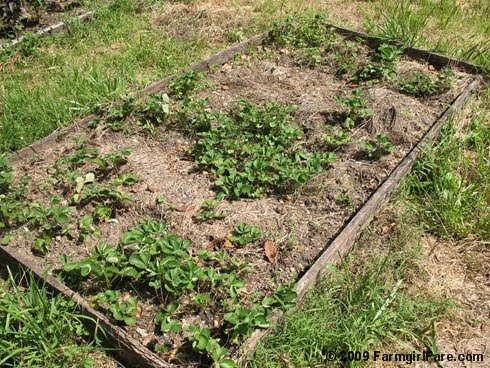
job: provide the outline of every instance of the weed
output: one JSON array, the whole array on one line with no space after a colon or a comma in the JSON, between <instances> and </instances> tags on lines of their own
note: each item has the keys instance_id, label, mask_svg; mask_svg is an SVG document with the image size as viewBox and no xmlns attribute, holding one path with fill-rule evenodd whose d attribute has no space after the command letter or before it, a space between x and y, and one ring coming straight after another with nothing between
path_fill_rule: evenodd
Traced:
<instances>
[{"instance_id":1,"label":"weed","mask_svg":"<svg viewBox=\"0 0 490 368\"><path fill-rule=\"evenodd\" d=\"M352 198L349 196L348 195L346 191L344 191L337 197L336 202L337 204L342 205L350 205L351 201L352 203Z\"/></svg>"},{"instance_id":2,"label":"weed","mask_svg":"<svg viewBox=\"0 0 490 368\"><path fill-rule=\"evenodd\" d=\"M424 151L403 186L403 194L413 205L425 227L430 231L440 236L458 238L475 237L490 240L490 214L488 202L490 195L489 154L490 130L487 125L488 119L488 112L480 109L472 116L470 125L456 132L452 125L443 130L440 139L434 147Z\"/></svg>"},{"instance_id":3,"label":"weed","mask_svg":"<svg viewBox=\"0 0 490 368\"><path fill-rule=\"evenodd\" d=\"M46 285L36 282L32 273L27 273L23 276L27 287L20 287L9 270L8 280L0 282L0 366L5 367L62 367L66 366L91 367L94 362L88 355L95 349L91 346L84 344L79 337L88 337L89 333L85 328L83 322L87 317L77 313L75 302L65 300L59 296L53 296L47 289Z\"/></svg>"}]
</instances>

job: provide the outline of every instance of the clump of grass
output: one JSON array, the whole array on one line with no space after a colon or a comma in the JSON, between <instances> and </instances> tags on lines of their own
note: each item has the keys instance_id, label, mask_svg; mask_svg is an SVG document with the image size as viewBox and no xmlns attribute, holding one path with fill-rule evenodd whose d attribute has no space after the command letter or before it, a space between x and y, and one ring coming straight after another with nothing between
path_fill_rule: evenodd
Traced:
<instances>
[{"instance_id":1,"label":"clump of grass","mask_svg":"<svg viewBox=\"0 0 490 368\"><path fill-rule=\"evenodd\" d=\"M490 240L490 156L489 152L490 140L490 128L488 124L488 110L476 109L469 126L458 132L451 125L443 130L441 137L435 146L425 151L417 162L412 173L408 177L404 184L404 197L412 202L428 230L444 237L462 238L475 236Z\"/></svg>"},{"instance_id":2,"label":"clump of grass","mask_svg":"<svg viewBox=\"0 0 490 368\"><path fill-rule=\"evenodd\" d=\"M47 291L46 286L36 281L31 273L25 273L26 288L18 285L10 271L8 279L0 282L0 367L91 367L94 362L88 355L95 349L90 345L88 345L80 338L89 335L82 322L85 316L78 314L73 301L68 301Z\"/></svg>"},{"instance_id":3,"label":"clump of grass","mask_svg":"<svg viewBox=\"0 0 490 368\"><path fill-rule=\"evenodd\" d=\"M283 367L284 362L288 362L288 366L301 367L321 366L331 359L326 356L332 353L339 355L343 351L368 351L389 341L407 346L404 341L412 343L416 341L423 345L427 345L427 333L431 331L433 322L445 313L452 304L448 301L434 297L414 296L410 294L404 253L393 253L382 259L368 262L354 273L350 271L353 264L346 262L339 266L330 266L327 273L317 287L309 292L302 308L287 318L274 335L259 345L253 360L247 363L247 367ZM332 366L345 366L337 359L332 362ZM361 366L363 361L348 363L352 367Z\"/></svg>"}]
</instances>

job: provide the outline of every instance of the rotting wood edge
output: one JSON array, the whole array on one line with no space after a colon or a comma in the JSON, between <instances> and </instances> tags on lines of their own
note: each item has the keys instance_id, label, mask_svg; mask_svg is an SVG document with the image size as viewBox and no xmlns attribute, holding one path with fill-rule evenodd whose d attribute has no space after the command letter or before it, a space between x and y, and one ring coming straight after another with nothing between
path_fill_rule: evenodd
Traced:
<instances>
[{"instance_id":1,"label":"rotting wood edge","mask_svg":"<svg viewBox=\"0 0 490 368\"><path fill-rule=\"evenodd\" d=\"M432 126L432 127L362 207L329 246L324 248L319 257L299 281L295 289L298 294L297 307L300 305L308 288L315 283L327 264L338 261L342 255L349 251L356 240L369 223L374 213L387 199L398 182L411 168L422 147L437 137L443 124L455 112L461 108L481 83L480 79L474 79L466 88ZM10 247L0 247L0 259L5 260L7 264L19 264L23 267L32 269L36 276L44 279L49 287L74 301L105 330L108 344L117 349L117 353L121 359L132 367L169 367L174 366L162 361L159 357L134 339L123 329L112 324L107 317L90 307L80 295L52 276L44 274L42 269L34 262ZM86 129L90 121L100 117L100 113L91 114L68 126L61 131L57 131L27 147L13 153L10 160L12 165L16 164L26 157L44 152L50 145L58 140L61 134L67 134ZM271 32L265 32L226 49L185 69L198 72L208 69L210 65L219 65L230 61L234 55L245 50L250 46L256 46L269 36ZM405 53L410 57L424 60L440 67L447 65L458 67L470 73L475 73L483 71L479 66L420 49L406 48ZM251 354L259 341L269 333L271 329L255 331L240 347L240 359ZM149 94L162 91L176 75L165 78L131 95L137 97L143 97ZM369 43L379 43L384 41L376 37L331 25L325 25L348 37L357 37L365 40ZM273 324L278 322L283 315L274 316Z\"/></svg>"},{"instance_id":2,"label":"rotting wood edge","mask_svg":"<svg viewBox=\"0 0 490 368\"><path fill-rule=\"evenodd\" d=\"M53 25L48 26L37 31L34 34L39 37L43 37L52 34L60 33L63 30L70 24L78 21L82 22L87 20L97 11L93 10L92 11L88 11L81 14L68 20L59 22ZM0 50L12 47L24 41L26 35L23 35L11 41L0 44Z\"/></svg>"},{"instance_id":3,"label":"rotting wood edge","mask_svg":"<svg viewBox=\"0 0 490 368\"><path fill-rule=\"evenodd\" d=\"M164 362L156 355L143 345L130 336L124 329L111 323L109 319L100 312L94 310L80 294L75 292L63 283L51 275L45 273L38 261L29 255L21 254L19 250L9 246L2 246L0 249L0 260L2 264L12 266L15 268L21 266L22 270L31 270L36 279L42 280L49 289L65 297L74 301L80 308L82 313L90 317L92 321L85 319L83 321L91 331L100 330L104 331L103 337L108 345L116 349L115 353L130 367L141 368L156 368L171 367L171 365Z\"/></svg>"}]
</instances>

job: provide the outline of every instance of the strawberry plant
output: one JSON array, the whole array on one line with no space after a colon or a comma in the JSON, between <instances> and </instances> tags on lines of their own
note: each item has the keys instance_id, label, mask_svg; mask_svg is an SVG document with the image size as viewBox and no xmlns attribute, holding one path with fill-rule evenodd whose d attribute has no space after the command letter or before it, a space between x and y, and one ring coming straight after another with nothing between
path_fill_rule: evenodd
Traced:
<instances>
[{"instance_id":1,"label":"strawberry plant","mask_svg":"<svg viewBox=\"0 0 490 368\"><path fill-rule=\"evenodd\" d=\"M7 154L5 153L0 153L0 194L3 194L8 192L13 181L14 180L13 171L12 167L9 164L9 159Z\"/></svg>"},{"instance_id":2,"label":"strawberry plant","mask_svg":"<svg viewBox=\"0 0 490 368\"><path fill-rule=\"evenodd\" d=\"M219 200L207 199L209 200L204 201L201 206L201 212L196 216L196 220L200 222L207 222L218 219L222 219L226 216L225 215L216 211L216 210L219 205L220 201Z\"/></svg>"},{"instance_id":3,"label":"strawberry plant","mask_svg":"<svg viewBox=\"0 0 490 368\"><path fill-rule=\"evenodd\" d=\"M246 224L242 222L234 228L234 236L230 237L230 242L239 244L244 245L256 241L262 237L262 232L260 228L256 226L251 226Z\"/></svg>"},{"instance_id":4,"label":"strawberry plant","mask_svg":"<svg viewBox=\"0 0 490 368\"><path fill-rule=\"evenodd\" d=\"M394 149L394 148L389 139L387 135L383 133L376 136L374 140L368 140L362 144L362 148L366 150L368 158L378 158L383 155L391 153Z\"/></svg>"},{"instance_id":5,"label":"strawberry plant","mask_svg":"<svg viewBox=\"0 0 490 368\"><path fill-rule=\"evenodd\" d=\"M168 95L164 93L150 94L140 113L141 117L135 123L140 126L149 134L153 135L155 132L155 127L163 123L166 118L170 112L170 99Z\"/></svg>"},{"instance_id":6,"label":"strawberry plant","mask_svg":"<svg viewBox=\"0 0 490 368\"><path fill-rule=\"evenodd\" d=\"M323 134L322 137L328 144L330 147L335 148L343 145L350 142L352 140L350 136L347 131L343 130L340 130L333 134Z\"/></svg>"},{"instance_id":7,"label":"strawberry plant","mask_svg":"<svg viewBox=\"0 0 490 368\"><path fill-rule=\"evenodd\" d=\"M210 170L217 178L215 184L220 198L227 197L237 198L242 197L257 198L268 192L279 191L290 191L308 180L322 170L324 166L335 160L335 154L314 152L310 154L293 149L294 142L300 139L303 135L301 128L293 125L295 107L267 101L263 106L257 105L241 100L237 111L231 115L207 112L207 103L203 101L193 104L194 112L190 117L186 111L191 102L187 102L179 117L187 122L186 126L201 129L197 134L199 138L196 144L191 150L197 164L203 169Z\"/></svg>"},{"instance_id":8,"label":"strawberry plant","mask_svg":"<svg viewBox=\"0 0 490 368\"><path fill-rule=\"evenodd\" d=\"M339 44L331 46L331 50L333 58L337 65L338 69L336 75L342 75L348 72L358 63L359 45L355 42L348 41L343 39Z\"/></svg>"},{"instance_id":9,"label":"strawberry plant","mask_svg":"<svg viewBox=\"0 0 490 368\"><path fill-rule=\"evenodd\" d=\"M325 49L332 36L332 32L325 27L326 15L321 13L313 17L288 17L281 23L275 25L272 32L272 41L278 46L285 47L289 46L293 47L293 57L298 64L313 67L323 63Z\"/></svg>"},{"instance_id":10,"label":"strawberry plant","mask_svg":"<svg viewBox=\"0 0 490 368\"><path fill-rule=\"evenodd\" d=\"M135 108L136 104L135 103L136 99L133 97L126 97L123 102L117 105L112 106L108 111L105 117L105 122L106 126L110 128L114 131L120 131L123 126L123 119L130 115Z\"/></svg>"},{"instance_id":11,"label":"strawberry plant","mask_svg":"<svg viewBox=\"0 0 490 368\"><path fill-rule=\"evenodd\" d=\"M321 46L330 39L332 32L325 26L327 19L325 14L319 13L312 17L290 16L280 23L275 25L272 32L272 39L278 46L292 46L298 48L317 48Z\"/></svg>"},{"instance_id":12,"label":"strawberry plant","mask_svg":"<svg viewBox=\"0 0 490 368\"><path fill-rule=\"evenodd\" d=\"M106 291L99 293L94 300L94 307L98 308L102 302L109 305L109 310L111 311L112 315L116 321L120 321L127 325L132 325L136 323L136 319L137 315L141 313L141 308L138 304L138 300L135 298L123 298L121 292L117 290L106 290Z\"/></svg>"},{"instance_id":13,"label":"strawberry plant","mask_svg":"<svg viewBox=\"0 0 490 368\"><path fill-rule=\"evenodd\" d=\"M169 88L172 96L178 99L182 99L187 96L196 91L202 89L206 86L203 73L197 73L193 71L187 71L181 75L176 78L169 84Z\"/></svg>"},{"instance_id":14,"label":"strawberry plant","mask_svg":"<svg viewBox=\"0 0 490 368\"><path fill-rule=\"evenodd\" d=\"M351 92L351 98L345 98L338 95L334 96L335 101L340 105L348 109L344 113L344 120L343 124L347 129L351 129L355 126L360 123L366 118L374 115L374 111L368 108L368 104L369 100L364 96L366 95L364 91L360 89L356 89Z\"/></svg>"},{"instance_id":15,"label":"strawberry plant","mask_svg":"<svg viewBox=\"0 0 490 368\"><path fill-rule=\"evenodd\" d=\"M396 71L394 63L403 53L403 48L393 45L385 44L381 44L378 48L372 63L369 63L362 68L352 80L357 80L366 81L372 85L384 80L392 80L396 75Z\"/></svg>"},{"instance_id":16,"label":"strawberry plant","mask_svg":"<svg viewBox=\"0 0 490 368\"><path fill-rule=\"evenodd\" d=\"M194 350L198 352L206 354L214 362L212 366L214 368L232 368L236 367L236 363L230 359L226 359L225 356L228 352L228 349L223 347L219 344L219 340L211 337L211 330L194 325L190 325L185 328L188 333L188 339L191 343Z\"/></svg>"},{"instance_id":17,"label":"strawberry plant","mask_svg":"<svg viewBox=\"0 0 490 368\"><path fill-rule=\"evenodd\" d=\"M421 73L414 73L409 79L401 79L399 82L399 86L400 92L417 97L422 97L435 95L446 91L451 88L451 78L455 75L451 70L446 70L436 78L433 78L428 75Z\"/></svg>"}]
</instances>

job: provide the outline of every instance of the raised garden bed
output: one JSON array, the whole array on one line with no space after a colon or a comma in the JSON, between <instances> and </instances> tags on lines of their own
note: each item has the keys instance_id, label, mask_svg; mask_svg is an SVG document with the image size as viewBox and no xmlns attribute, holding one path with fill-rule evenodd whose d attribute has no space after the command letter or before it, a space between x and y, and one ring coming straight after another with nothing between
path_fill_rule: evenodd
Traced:
<instances>
[{"instance_id":1,"label":"raised garden bed","mask_svg":"<svg viewBox=\"0 0 490 368\"><path fill-rule=\"evenodd\" d=\"M455 97L459 108L478 84L473 77L457 68L444 70L407 58L400 47L379 43L372 49L360 41L351 41L324 27L322 17L287 23L267 37L261 36L221 54L216 60L223 64L204 74L186 72L168 85L164 82L149 88L149 92L168 91L137 100L129 99L85 120L87 124L72 127L66 134L51 137L39 145L43 153L28 158L26 149L18 156L13 172L4 163L0 184L3 195L0 219L4 227L0 238L13 258L32 252L37 256L22 257L40 273L43 264L78 293L74 297L108 328L113 340L120 340L128 349L138 348L141 366L164 366L172 363L187 366L231 366L241 342L257 328L266 328L271 317L294 306L293 283L317 260L295 289L301 297L327 262L339 252L344 253L416 157L423 139L435 138L448 112L434 125ZM261 39L265 42L231 58L235 52ZM72 297L74 293L52 278L54 286ZM139 359L125 350L125 359L133 364ZM341 244L336 249L324 247L333 241ZM261 336L255 334L249 347Z\"/></svg>"},{"instance_id":2,"label":"raised garden bed","mask_svg":"<svg viewBox=\"0 0 490 368\"><path fill-rule=\"evenodd\" d=\"M76 20L83 21L89 18L94 12L86 8L82 2L71 0L39 1L13 1L7 1L8 5L1 9L0 20L0 50L6 48L13 46L23 41L27 33L39 36L59 31L65 27L68 22Z\"/></svg>"}]
</instances>

